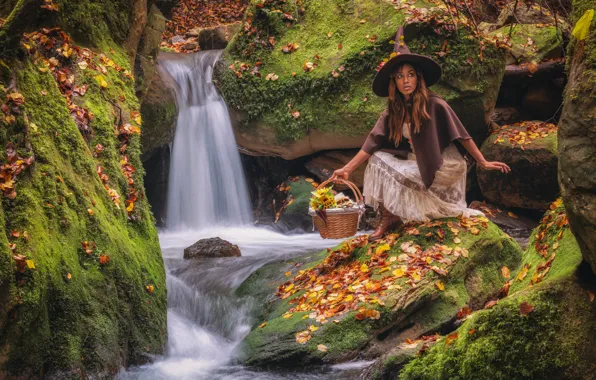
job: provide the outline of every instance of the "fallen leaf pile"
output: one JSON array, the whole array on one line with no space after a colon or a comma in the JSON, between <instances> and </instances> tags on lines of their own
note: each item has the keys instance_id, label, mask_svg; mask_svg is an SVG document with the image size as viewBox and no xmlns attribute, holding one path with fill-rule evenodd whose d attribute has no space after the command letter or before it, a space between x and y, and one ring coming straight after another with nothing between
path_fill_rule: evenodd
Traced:
<instances>
[{"instance_id":1,"label":"fallen leaf pile","mask_svg":"<svg viewBox=\"0 0 596 380\"><path fill-rule=\"evenodd\" d=\"M21 158L17 153L12 142L8 142L6 149L6 153L8 161L7 163L0 166L0 190L2 191L3 195L10 199L14 199L16 196L15 182L18 175L22 170L31 165L35 161L34 156L31 156L25 159Z\"/></svg>"},{"instance_id":2,"label":"fallen leaf pile","mask_svg":"<svg viewBox=\"0 0 596 380\"><path fill-rule=\"evenodd\" d=\"M248 5L250 0L224 0L216 1L194 0L180 0L177 6L173 10L171 19L167 22L165 31L162 36L162 46L170 48L179 52L190 52L199 50L196 29L201 28L212 27L241 21Z\"/></svg>"},{"instance_id":3,"label":"fallen leaf pile","mask_svg":"<svg viewBox=\"0 0 596 380\"><path fill-rule=\"evenodd\" d=\"M551 123L527 121L520 122L508 125L504 125L494 133L498 137L494 140L494 144L504 143L506 140L513 146L520 146L521 149L525 149L524 147L530 144L535 140L540 138L544 138L557 133L557 126Z\"/></svg>"},{"instance_id":4,"label":"fallen leaf pile","mask_svg":"<svg viewBox=\"0 0 596 380\"><path fill-rule=\"evenodd\" d=\"M531 280L532 284L540 283L549 271L556 256L556 252L559 247L559 241L562 239L564 232L570 228L568 219L560 197L550 205L550 210L546 212L539 225L536 234L535 246L536 251L545 261L537 266Z\"/></svg>"},{"instance_id":5,"label":"fallen leaf pile","mask_svg":"<svg viewBox=\"0 0 596 380\"><path fill-rule=\"evenodd\" d=\"M58 27L52 29L44 29L24 35L22 44L38 65L40 60L43 66L38 69L42 72L50 72L57 82L59 90L65 99L70 113L83 136L87 141L91 139L93 132L90 125L94 117L87 109L76 104L75 97L84 97L89 87L88 83L78 83L76 73L88 70L96 71L93 75L96 83L102 91L110 86L104 75L108 74L108 70L113 70L123 76L125 80L134 81L132 74L127 70L119 66L109 57L75 45L68 35ZM137 125L125 123L121 114L116 127L119 139L120 167L128 182L128 193L126 201L126 209L129 214L133 212L137 194L132 176L135 170L130 163L126 154L131 134L140 134L141 119L138 112L132 111L129 119ZM102 165L98 165L97 174L113 202L119 209L120 197L117 191L109 186L109 177L104 173ZM105 148L101 144L97 144L94 151L94 155L97 159ZM116 103L109 101L117 109L122 111Z\"/></svg>"},{"instance_id":6,"label":"fallen leaf pile","mask_svg":"<svg viewBox=\"0 0 596 380\"><path fill-rule=\"evenodd\" d=\"M367 235L362 235L346 241L334 250L328 249L328 255L321 263L308 270L300 270L293 279L279 286L276 295L282 299L294 296L289 302L293 307L285 314L290 317L296 312L310 312L303 318L309 318L323 324L334 318L353 310L357 311L355 318L359 320L380 318L380 312L374 309L372 305L384 305L382 299L388 290L400 290L405 287L414 288L431 282L430 278L436 274L444 278L448 275L449 270L458 259L468 256L468 251L460 247L453 248L443 244L437 243L425 249L411 240L402 243L397 247L393 247L400 236L414 236L421 235L420 230L424 227L433 229L424 235L440 241L445 239L444 228L449 228L455 236L464 231L476 234L480 232L479 228L487 228L486 218L482 217L460 218L458 222L433 221L420 224L409 224L402 227L399 234L392 234L379 241L369 244ZM362 254L360 260L353 257L355 250L368 245L367 252ZM434 284L440 291L445 288L441 280ZM306 339L307 333L303 332L300 339Z\"/></svg>"}]
</instances>

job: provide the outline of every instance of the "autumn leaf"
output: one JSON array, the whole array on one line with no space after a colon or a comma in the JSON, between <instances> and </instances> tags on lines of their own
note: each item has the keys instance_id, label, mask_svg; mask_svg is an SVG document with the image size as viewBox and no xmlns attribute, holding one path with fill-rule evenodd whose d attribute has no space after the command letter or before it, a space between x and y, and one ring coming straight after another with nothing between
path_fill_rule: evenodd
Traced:
<instances>
[{"instance_id":1,"label":"autumn leaf","mask_svg":"<svg viewBox=\"0 0 596 380\"><path fill-rule=\"evenodd\" d=\"M525 316L532 312L534 309L534 307L526 302L525 301L521 303L519 307L520 314Z\"/></svg>"},{"instance_id":2,"label":"autumn leaf","mask_svg":"<svg viewBox=\"0 0 596 380\"><path fill-rule=\"evenodd\" d=\"M495 306L498 302L499 301L493 300L489 301L484 305L484 307L485 309L489 309Z\"/></svg>"},{"instance_id":3,"label":"autumn leaf","mask_svg":"<svg viewBox=\"0 0 596 380\"><path fill-rule=\"evenodd\" d=\"M98 84L101 88L106 88L108 87L108 83L106 81L103 76L99 75L95 77L95 78Z\"/></svg>"},{"instance_id":4,"label":"autumn leaf","mask_svg":"<svg viewBox=\"0 0 596 380\"><path fill-rule=\"evenodd\" d=\"M146 291L150 294L152 294L154 291L154 285L146 285Z\"/></svg>"},{"instance_id":5,"label":"autumn leaf","mask_svg":"<svg viewBox=\"0 0 596 380\"><path fill-rule=\"evenodd\" d=\"M376 248L375 253L377 255L378 255L391 249L392 248L388 245L390 244L384 244Z\"/></svg>"},{"instance_id":6,"label":"autumn leaf","mask_svg":"<svg viewBox=\"0 0 596 380\"><path fill-rule=\"evenodd\" d=\"M445 290L445 286L444 285L441 281L437 281L435 284L435 285L440 291L444 291Z\"/></svg>"},{"instance_id":7,"label":"autumn leaf","mask_svg":"<svg viewBox=\"0 0 596 380\"><path fill-rule=\"evenodd\" d=\"M505 266L504 265L501 269L501 273L502 275L505 279L509 279L510 277L510 270Z\"/></svg>"},{"instance_id":8,"label":"autumn leaf","mask_svg":"<svg viewBox=\"0 0 596 380\"><path fill-rule=\"evenodd\" d=\"M92 209L88 209L87 211L90 216L93 216L94 215L94 211Z\"/></svg>"},{"instance_id":9,"label":"autumn leaf","mask_svg":"<svg viewBox=\"0 0 596 380\"><path fill-rule=\"evenodd\" d=\"M594 9L590 9L585 11L585 12L582 16L577 22L572 31L572 35L577 39L581 41L586 39L594 14Z\"/></svg>"},{"instance_id":10,"label":"autumn leaf","mask_svg":"<svg viewBox=\"0 0 596 380\"><path fill-rule=\"evenodd\" d=\"M318 350L322 352L326 352L327 350L327 346L323 345L324 344L319 344L317 347Z\"/></svg>"},{"instance_id":11,"label":"autumn leaf","mask_svg":"<svg viewBox=\"0 0 596 380\"><path fill-rule=\"evenodd\" d=\"M258 328L262 328L266 326L267 324L266 320L265 322L264 322L258 326Z\"/></svg>"},{"instance_id":12,"label":"autumn leaf","mask_svg":"<svg viewBox=\"0 0 596 380\"><path fill-rule=\"evenodd\" d=\"M516 279L519 281L523 281L527 274L529 269L529 264L525 264L518 274L517 273Z\"/></svg>"},{"instance_id":13,"label":"autumn leaf","mask_svg":"<svg viewBox=\"0 0 596 380\"><path fill-rule=\"evenodd\" d=\"M445 344L447 345L451 345L458 337L458 333L456 332L454 332L446 337Z\"/></svg>"},{"instance_id":14,"label":"autumn leaf","mask_svg":"<svg viewBox=\"0 0 596 380\"><path fill-rule=\"evenodd\" d=\"M110 261L110 257L106 255L100 255L99 258L99 264L102 265L107 265Z\"/></svg>"},{"instance_id":15,"label":"autumn leaf","mask_svg":"<svg viewBox=\"0 0 596 380\"><path fill-rule=\"evenodd\" d=\"M310 332L309 330L305 330L296 334L296 339L297 343L302 344L306 344L311 338Z\"/></svg>"},{"instance_id":16,"label":"autumn leaf","mask_svg":"<svg viewBox=\"0 0 596 380\"><path fill-rule=\"evenodd\" d=\"M33 260L26 260L26 264L29 269L35 269L35 265Z\"/></svg>"},{"instance_id":17,"label":"autumn leaf","mask_svg":"<svg viewBox=\"0 0 596 380\"><path fill-rule=\"evenodd\" d=\"M595 293L591 291L588 290L588 293L590 302L593 302L595 297Z\"/></svg>"}]
</instances>

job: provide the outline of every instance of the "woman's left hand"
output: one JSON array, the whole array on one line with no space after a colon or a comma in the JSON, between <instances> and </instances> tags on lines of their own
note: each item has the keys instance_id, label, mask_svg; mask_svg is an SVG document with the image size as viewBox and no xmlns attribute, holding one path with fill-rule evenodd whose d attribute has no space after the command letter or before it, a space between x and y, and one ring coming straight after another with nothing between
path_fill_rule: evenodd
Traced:
<instances>
[{"instance_id":1,"label":"woman's left hand","mask_svg":"<svg viewBox=\"0 0 596 380\"><path fill-rule=\"evenodd\" d=\"M499 170L504 173L508 173L512 170L511 169L508 165L502 162L494 161L485 161L477 163L484 169L487 170Z\"/></svg>"}]
</instances>

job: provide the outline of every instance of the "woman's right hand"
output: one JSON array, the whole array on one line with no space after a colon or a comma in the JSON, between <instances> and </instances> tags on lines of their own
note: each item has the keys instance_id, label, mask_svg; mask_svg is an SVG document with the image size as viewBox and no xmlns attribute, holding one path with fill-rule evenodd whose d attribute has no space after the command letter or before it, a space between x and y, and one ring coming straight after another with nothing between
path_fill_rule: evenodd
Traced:
<instances>
[{"instance_id":1,"label":"woman's right hand","mask_svg":"<svg viewBox=\"0 0 596 380\"><path fill-rule=\"evenodd\" d=\"M344 166L344 167L341 168L334 171L330 179L333 180L337 179L335 178L340 178L346 180L348 180L351 171Z\"/></svg>"}]
</instances>

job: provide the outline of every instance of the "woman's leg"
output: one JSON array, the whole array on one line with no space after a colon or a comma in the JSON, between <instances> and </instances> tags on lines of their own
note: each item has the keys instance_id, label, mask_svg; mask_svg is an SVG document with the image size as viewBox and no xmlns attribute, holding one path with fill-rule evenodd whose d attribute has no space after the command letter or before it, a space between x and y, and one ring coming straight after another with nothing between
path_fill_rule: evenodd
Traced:
<instances>
[{"instance_id":1,"label":"woman's leg","mask_svg":"<svg viewBox=\"0 0 596 380\"><path fill-rule=\"evenodd\" d=\"M369 237L369 241L373 241L381 239L384 234L392 228L397 226L403 223L399 217L393 214L384 207L382 203L379 203L379 207L377 211L381 213L381 219L379 224L377 228Z\"/></svg>"}]
</instances>

